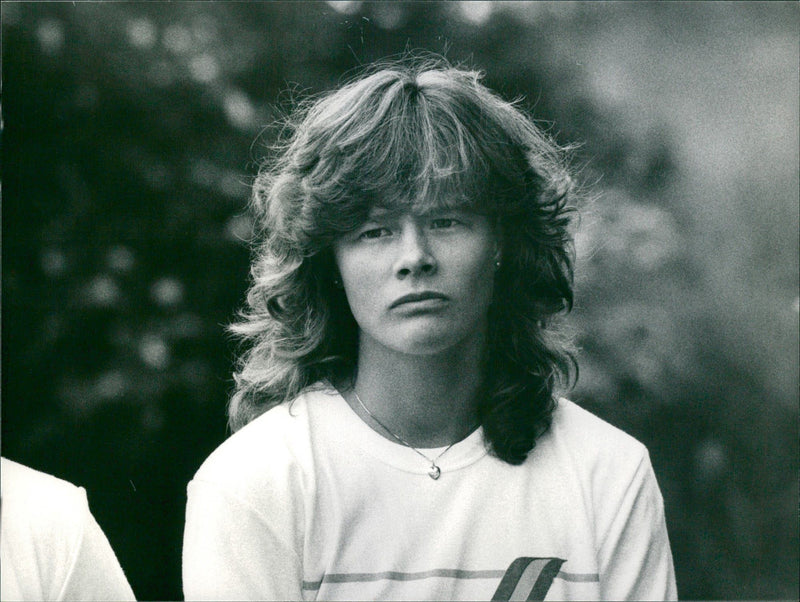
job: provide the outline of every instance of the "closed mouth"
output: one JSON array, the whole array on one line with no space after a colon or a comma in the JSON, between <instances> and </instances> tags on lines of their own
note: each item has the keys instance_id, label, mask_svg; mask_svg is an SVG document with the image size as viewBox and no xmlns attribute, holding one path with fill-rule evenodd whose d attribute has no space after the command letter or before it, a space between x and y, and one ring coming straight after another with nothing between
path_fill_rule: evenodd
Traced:
<instances>
[{"instance_id":1,"label":"closed mouth","mask_svg":"<svg viewBox=\"0 0 800 602\"><path fill-rule=\"evenodd\" d=\"M401 305L429 300L439 300L444 301L448 299L446 296L440 293L426 291L426 292L413 293L405 295L397 299L390 305L390 309L397 307Z\"/></svg>"}]
</instances>

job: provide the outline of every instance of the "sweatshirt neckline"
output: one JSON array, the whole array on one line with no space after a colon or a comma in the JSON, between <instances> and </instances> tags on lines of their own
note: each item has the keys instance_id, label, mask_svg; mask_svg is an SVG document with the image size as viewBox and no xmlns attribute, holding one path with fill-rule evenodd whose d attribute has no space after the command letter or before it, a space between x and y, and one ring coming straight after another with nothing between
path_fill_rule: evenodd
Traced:
<instances>
[{"instance_id":1,"label":"sweatshirt neckline","mask_svg":"<svg viewBox=\"0 0 800 602\"><path fill-rule=\"evenodd\" d=\"M455 443L448 450L446 446L431 448L412 448L397 442L392 441L380 435L361 419L337 390L330 386L330 396L326 401L333 414L330 421L339 432L338 438L350 442L359 447L361 451L386 464L409 473L427 475L431 469L431 463L422 455L435 460L436 465L441 469L442 475L464 468L477 461L487 454L482 427L476 429L462 440Z\"/></svg>"}]
</instances>

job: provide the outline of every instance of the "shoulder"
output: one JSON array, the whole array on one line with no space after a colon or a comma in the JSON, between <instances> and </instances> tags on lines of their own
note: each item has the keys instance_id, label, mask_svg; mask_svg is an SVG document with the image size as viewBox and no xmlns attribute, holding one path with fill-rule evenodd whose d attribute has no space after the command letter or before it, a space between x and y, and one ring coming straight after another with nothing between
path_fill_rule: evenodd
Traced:
<instances>
[{"instance_id":1,"label":"shoulder","mask_svg":"<svg viewBox=\"0 0 800 602\"><path fill-rule=\"evenodd\" d=\"M22 512L40 522L47 519L68 525L76 524L76 519L83 516L88 509L88 503L85 490L65 480L20 464L3 457L0 461L0 471L2 502L5 514L7 508L15 508L15 512Z\"/></svg>"},{"instance_id":2,"label":"shoulder","mask_svg":"<svg viewBox=\"0 0 800 602\"><path fill-rule=\"evenodd\" d=\"M83 538L90 515L85 490L66 481L3 458L0 467L2 475L1 491L2 501L0 551L0 563L3 567L2 584L2 598L43 599L55 599L67 581Z\"/></svg>"},{"instance_id":3,"label":"shoulder","mask_svg":"<svg viewBox=\"0 0 800 602\"><path fill-rule=\"evenodd\" d=\"M554 413L550 430L540 439L532 453L532 465L536 465L536 455L550 473L563 482L573 483L591 512L598 534L606 534L617 515L624 517L630 513L630 504L644 491L657 491L657 485L647 448L635 438L567 399L561 399Z\"/></svg>"},{"instance_id":4,"label":"shoulder","mask_svg":"<svg viewBox=\"0 0 800 602\"><path fill-rule=\"evenodd\" d=\"M568 399L561 398L554 412L550 430L543 439L560 452L569 456L592 471L605 469L631 473L636 471L641 464L649 458L646 447L635 438L583 408Z\"/></svg>"},{"instance_id":5,"label":"shoulder","mask_svg":"<svg viewBox=\"0 0 800 602\"><path fill-rule=\"evenodd\" d=\"M321 393L316 387L303 392L292 402L275 406L234 433L209 455L194 475L193 482L211 484L230 493L247 499L249 490L269 485L275 486L282 482L285 486L296 484L309 470L311 461L310 424L309 406L314 404Z\"/></svg>"},{"instance_id":6,"label":"shoulder","mask_svg":"<svg viewBox=\"0 0 800 602\"><path fill-rule=\"evenodd\" d=\"M577 439L594 448L600 442L604 448L610 448L616 451L629 450L645 450L644 445L632 436L568 399L560 398L553 416L553 428L565 436Z\"/></svg>"}]
</instances>

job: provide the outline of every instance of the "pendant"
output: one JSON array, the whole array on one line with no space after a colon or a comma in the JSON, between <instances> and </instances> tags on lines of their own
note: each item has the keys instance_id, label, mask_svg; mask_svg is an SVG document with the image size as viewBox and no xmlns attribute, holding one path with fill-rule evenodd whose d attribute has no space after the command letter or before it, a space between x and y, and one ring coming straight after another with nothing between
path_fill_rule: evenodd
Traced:
<instances>
[{"instance_id":1,"label":"pendant","mask_svg":"<svg viewBox=\"0 0 800 602\"><path fill-rule=\"evenodd\" d=\"M441 470L437 465L433 464L432 464L431 468L428 473L429 476L434 480L438 480L441 474Z\"/></svg>"}]
</instances>

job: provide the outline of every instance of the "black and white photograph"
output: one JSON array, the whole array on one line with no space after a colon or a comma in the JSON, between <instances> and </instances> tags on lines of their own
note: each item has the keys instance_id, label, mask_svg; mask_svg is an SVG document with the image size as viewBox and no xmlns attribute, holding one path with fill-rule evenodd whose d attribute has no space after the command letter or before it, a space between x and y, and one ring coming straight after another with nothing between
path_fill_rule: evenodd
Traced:
<instances>
[{"instance_id":1,"label":"black and white photograph","mask_svg":"<svg viewBox=\"0 0 800 602\"><path fill-rule=\"evenodd\" d=\"M3 1L1 6L2 280L0 447L0 600L796 600L800 595L800 10L798 2L722 1Z\"/></svg>"}]
</instances>

